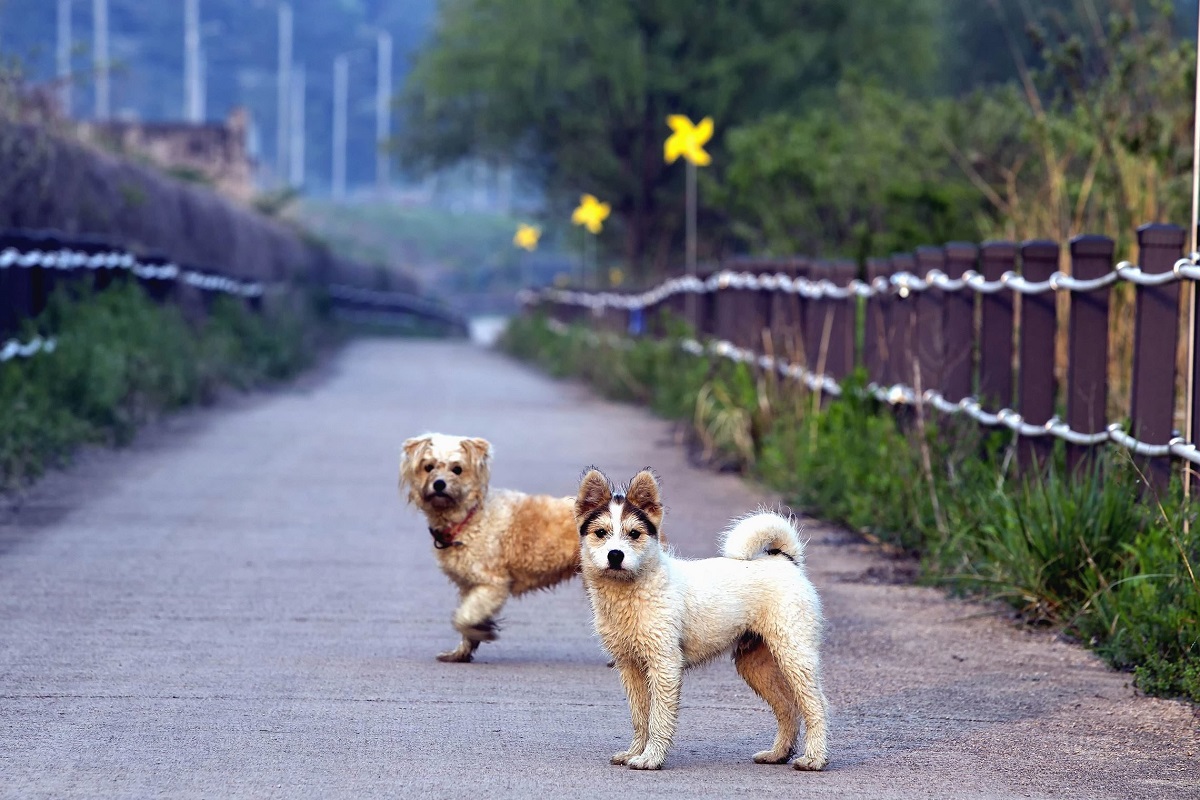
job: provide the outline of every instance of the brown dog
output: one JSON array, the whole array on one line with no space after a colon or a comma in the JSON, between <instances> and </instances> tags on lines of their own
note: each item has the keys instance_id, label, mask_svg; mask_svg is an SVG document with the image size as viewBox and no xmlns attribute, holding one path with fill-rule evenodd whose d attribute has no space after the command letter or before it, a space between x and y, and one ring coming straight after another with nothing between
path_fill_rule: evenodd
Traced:
<instances>
[{"instance_id":1,"label":"brown dog","mask_svg":"<svg viewBox=\"0 0 1200 800\"><path fill-rule=\"evenodd\" d=\"M574 520L574 497L531 496L512 490L489 490L492 449L488 440L430 433L404 441L400 470L400 486L409 501L425 513L441 570L459 587L460 601L452 622L463 638L458 647L437 656L445 662L470 662L480 642L496 640L498 628L496 617L509 597L556 585L579 572L579 538Z\"/></svg>"}]
</instances>

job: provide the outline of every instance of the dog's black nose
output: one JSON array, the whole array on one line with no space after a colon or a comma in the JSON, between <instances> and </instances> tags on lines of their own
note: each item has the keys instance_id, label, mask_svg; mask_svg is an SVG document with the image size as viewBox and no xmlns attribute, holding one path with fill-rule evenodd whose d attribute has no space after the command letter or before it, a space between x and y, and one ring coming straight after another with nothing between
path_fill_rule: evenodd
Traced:
<instances>
[{"instance_id":1,"label":"dog's black nose","mask_svg":"<svg viewBox=\"0 0 1200 800\"><path fill-rule=\"evenodd\" d=\"M624 555L622 551L614 549L609 551L608 556L608 561L611 568L618 568L622 563Z\"/></svg>"},{"instance_id":2,"label":"dog's black nose","mask_svg":"<svg viewBox=\"0 0 1200 800\"><path fill-rule=\"evenodd\" d=\"M446 482L442 479L436 479L433 484L433 490L440 493L444 491L446 487Z\"/></svg>"}]
</instances>

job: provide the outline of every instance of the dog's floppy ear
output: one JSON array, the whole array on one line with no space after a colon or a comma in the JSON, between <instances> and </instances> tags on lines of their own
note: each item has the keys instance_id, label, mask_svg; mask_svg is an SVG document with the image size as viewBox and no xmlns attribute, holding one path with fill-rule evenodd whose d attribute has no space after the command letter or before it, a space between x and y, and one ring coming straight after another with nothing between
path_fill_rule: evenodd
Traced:
<instances>
[{"instance_id":1,"label":"dog's floppy ear","mask_svg":"<svg viewBox=\"0 0 1200 800\"><path fill-rule=\"evenodd\" d=\"M461 440L461 446L464 452L468 454L471 459L476 466L481 468L489 465L493 454L492 444L487 440L482 438L465 438Z\"/></svg>"},{"instance_id":2,"label":"dog's floppy ear","mask_svg":"<svg viewBox=\"0 0 1200 800\"><path fill-rule=\"evenodd\" d=\"M577 521L594 511L610 503L612 498L611 484L604 474L594 467L590 467L582 479L575 505L575 514Z\"/></svg>"},{"instance_id":3,"label":"dog's floppy ear","mask_svg":"<svg viewBox=\"0 0 1200 800\"><path fill-rule=\"evenodd\" d=\"M648 468L639 472L630 482L626 495L626 502L638 508L647 514L657 527L661 524L663 509L658 482L654 473Z\"/></svg>"},{"instance_id":4,"label":"dog's floppy ear","mask_svg":"<svg viewBox=\"0 0 1200 800\"><path fill-rule=\"evenodd\" d=\"M424 435L410 438L403 442L400 463L399 478L401 487L413 483L413 471L423 449L432 443L432 437L429 433Z\"/></svg>"}]
</instances>

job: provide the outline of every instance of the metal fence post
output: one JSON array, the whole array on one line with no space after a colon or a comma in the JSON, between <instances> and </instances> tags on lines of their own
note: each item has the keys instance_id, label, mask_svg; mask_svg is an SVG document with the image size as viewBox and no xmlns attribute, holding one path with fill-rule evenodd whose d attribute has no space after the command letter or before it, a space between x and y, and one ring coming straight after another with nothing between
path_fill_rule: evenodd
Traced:
<instances>
[{"instance_id":1,"label":"metal fence post","mask_svg":"<svg viewBox=\"0 0 1200 800\"><path fill-rule=\"evenodd\" d=\"M1131 391L1131 434L1138 439L1152 445L1167 444L1172 437L1175 390L1175 358L1179 321L1179 283L1172 282L1157 286L1137 285ZM1173 225L1150 224L1137 228L1140 268L1146 273L1155 274L1170 272L1183 252L1185 233L1183 228ZM1159 491L1167 489L1171 473L1170 457L1154 458L1135 456L1154 488Z\"/></svg>"}]
</instances>

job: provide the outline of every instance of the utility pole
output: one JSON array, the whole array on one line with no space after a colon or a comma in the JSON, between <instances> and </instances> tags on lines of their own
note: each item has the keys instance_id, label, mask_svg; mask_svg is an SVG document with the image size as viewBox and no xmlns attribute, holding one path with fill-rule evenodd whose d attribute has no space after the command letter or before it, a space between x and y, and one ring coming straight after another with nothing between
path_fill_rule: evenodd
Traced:
<instances>
[{"instance_id":1,"label":"utility pole","mask_svg":"<svg viewBox=\"0 0 1200 800\"><path fill-rule=\"evenodd\" d=\"M111 116L110 97L109 21L108 16L108 0L93 0L93 53L95 77L95 117L103 121Z\"/></svg>"},{"instance_id":2,"label":"utility pole","mask_svg":"<svg viewBox=\"0 0 1200 800\"><path fill-rule=\"evenodd\" d=\"M289 116L289 109L293 40L293 17L291 3L283 2L279 4L278 29L278 74L277 89L278 95L277 124L277 181L284 184L289 176L289 150L290 140L288 128Z\"/></svg>"},{"instance_id":3,"label":"utility pole","mask_svg":"<svg viewBox=\"0 0 1200 800\"><path fill-rule=\"evenodd\" d=\"M336 57L334 63L334 101L333 134L332 191L334 200L345 200L346 190L346 156L348 89L348 58L344 54Z\"/></svg>"},{"instance_id":4,"label":"utility pole","mask_svg":"<svg viewBox=\"0 0 1200 800\"><path fill-rule=\"evenodd\" d=\"M58 87L60 108L65 118L70 118L72 114L72 76L71 72L72 38L71 14L72 8L71 0L57 0L57 50L56 55Z\"/></svg>"},{"instance_id":5,"label":"utility pole","mask_svg":"<svg viewBox=\"0 0 1200 800\"><path fill-rule=\"evenodd\" d=\"M392 71L393 41L390 33L382 31L378 35L377 44L376 146L376 173L377 187L380 193L384 193L388 189L390 160L388 150L388 142L391 132Z\"/></svg>"},{"instance_id":6,"label":"utility pole","mask_svg":"<svg viewBox=\"0 0 1200 800\"><path fill-rule=\"evenodd\" d=\"M289 185L296 188L304 186L306 180L305 159L306 132L305 113L306 72L302 63L293 67L292 86L290 132L291 136L290 149L290 166Z\"/></svg>"},{"instance_id":7,"label":"utility pole","mask_svg":"<svg viewBox=\"0 0 1200 800\"><path fill-rule=\"evenodd\" d=\"M200 123L203 119L201 88L200 41L200 21L199 0L185 0L185 32L184 43L185 49L184 80L185 84L184 117L189 123Z\"/></svg>"}]
</instances>

